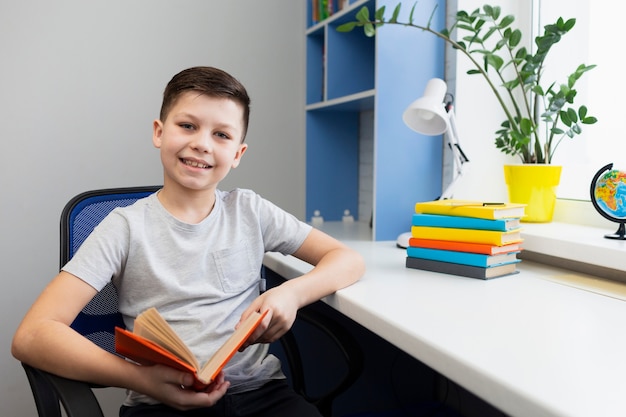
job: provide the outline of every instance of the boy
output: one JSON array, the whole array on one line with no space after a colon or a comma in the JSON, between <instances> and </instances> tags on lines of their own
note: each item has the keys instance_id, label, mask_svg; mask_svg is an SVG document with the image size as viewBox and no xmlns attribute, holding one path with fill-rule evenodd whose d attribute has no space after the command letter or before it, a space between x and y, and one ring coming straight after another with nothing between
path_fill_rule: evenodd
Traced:
<instances>
[{"instance_id":1,"label":"boy","mask_svg":"<svg viewBox=\"0 0 626 417\"><path fill-rule=\"evenodd\" d=\"M31 307L14 335L12 353L17 359L65 377L129 389L129 393L120 411L122 417L141 415L160 416L318 416L317 410L288 388L277 359L267 353L267 343L275 341L292 326L298 309L358 280L364 270L363 258L343 244L304 223L248 190L221 191L216 188L230 170L238 166L248 146L244 142L248 126L250 100L244 87L228 73L211 67L193 67L176 74L165 88L160 118L153 123L153 145L160 150L164 179L162 190L126 208L117 209L104 219ZM112 279L118 289L120 310L127 326L132 329L134 318L145 309L155 306L182 337L202 363L232 332L238 323L252 312L270 310L265 319L206 392L184 389L191 384L191 375L161 365L139 366L104 351L73 331L69 325L94 294ZM275 251L293 255L316 266L311 272L260 294L259 290L261 262L265 251Z\"/></svg>"}]
</instances>

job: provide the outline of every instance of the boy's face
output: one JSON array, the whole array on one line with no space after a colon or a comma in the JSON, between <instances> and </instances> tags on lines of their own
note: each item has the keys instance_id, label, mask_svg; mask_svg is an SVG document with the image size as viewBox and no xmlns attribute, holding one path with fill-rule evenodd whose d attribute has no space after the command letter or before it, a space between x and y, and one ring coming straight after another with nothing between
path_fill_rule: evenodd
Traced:
<instances>
[{"instance_id":1,"label":"boy's face","mask_svg":"<svg viewBox=\"0 0 626 417\"><path fill-rule=\"evenodd\" d=\"M241 143L243 131L243 110L239 104L227 98L218 98L201 95L196 92L191 91L181 94L164 121L155 120L153 126L153 142L155 147L160 149L162 163L164 168L165 182L173 182L185 188L196 190L214 190L220 181L225 178L231 168L236 168L247 148L246 144Z\"/></svg>"}]
</instances>

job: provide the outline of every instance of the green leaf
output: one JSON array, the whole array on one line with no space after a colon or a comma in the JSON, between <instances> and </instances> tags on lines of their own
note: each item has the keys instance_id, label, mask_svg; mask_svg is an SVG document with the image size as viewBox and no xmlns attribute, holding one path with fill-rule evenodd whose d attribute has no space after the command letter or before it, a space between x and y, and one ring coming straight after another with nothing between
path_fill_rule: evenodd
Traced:
<instances>
[{"instance_id":1,"label":"green leaf","mask_svg":"<svg viewBox=\"0 0 626 417\"><path fill-rule=\"evenodd\" d=\"M500 56L493 54L488 54L485 56L488 64L495 68L498 72L502 66L504 62L504 61Z\"/></svg>"},{"instance_id":2,"label":"green leaf","mask_svg":"<svg viewBox=\"0 0 626 417\"><path fill-rule=\"evenodd\" d=\"M338 26L336 30L339 32L349 32L353 30L357 25L357 22L349 22Z\"/></svg>"},{"instance_id":3,"label":"green leaf","mask_svg":"<svg viewBox=\"0 0 626 417\"><path fill-rule=\"evenodd\" d=\"M460 24L456 26L458 27L457 28L469 31L473 33L474 31L475 33L473 26L471 26L464 24Z\"/></svg>"},{"instance_id":4,"label":"green leaf","mask_svg":"<svg viewBox=\"0 0 626 417\"><path fill-rule=\"evenodd\" d=\"M375 36L375 32L376 32L375 26L371 23L366 23L364 26L364 32L366 36L371 37Z\"/></svg>"},{"instance_id":5,"label":"green leaf","mask_svg":"<svg viewBox=\"0 0 626 417\"><path fill-rule=\"evenodd\" d=\"M401 8L401 3L398 3L395 8L391 17L390 22L393 23L397 22L397 19L399 15Z\"/></svg>"},{"instance_id":6,"label":"green leaf","mask_svg":"<svg viewBox=\"0 0 626 417\"><path fill-rule=\"evenodd\" d=\"M532 133L533 127L533 123L530 119L526 118L522 118L520 122L520 129L523 134L528 136Z\"/></svg>"},{"instance_id":7,"label":"green leaf","mask_svg":"<svg viewBox=\"0 0 626 417\"><path fill-rule=\"evenodd\" d=\"M386 6L382 5L379 9L376 10L375 15L375 20L378 21L384 21L384 15L386 7Z\"/></svg>"},{"instance_id":8,"label":"green leaf","mask_svg":"<svg viewBox=\"0 0 626 417\"><path fill-rule=\"evenodd\" d=\"M508 16L503 17L498 26L501 28L505 28L509 26L513 23L515 19L514 16L510 15L506 15Z\"/></svg>"},{"instance_id":9,"label":"green leaf","mask_svg":"<svg viewBox=\"0 0 626 417\"><path fill-rule=\"evenodd\" d=\"M512 48L516 48L514 47L518 46L521 41L522 37L522 32L518 29L517 29L513 31L512 32L509 38L509 46Z\"/></svg>"},{"instance_id":10,"label":"green leaf","mask_svg":"<svg viewBox=\"0 0 626 417\"><path fill-rule=\"evenodd\" d=\"M413 23L413 19L415 8L417 5L417 3L414 3L411 9L409 16L409 22L412 23Z\"/></svg>"},{"instance_id":11,"label":"green leaf","mask_svg":"<svg viewBox=\"0 0 626 417\"><path fill-rule=\"evenodd\" d=\"M367 7L363 6L357 13L355 16L357 20L358 21L364 23L369 22L370 20L369 10Z\"/></svg>"},{"instance_id":12,"label":"green leaf","mask_svg":"<svg viewBox=\"0 0 626 417\"><path fill-rule=\"evenodd\" d=\"M501 13L501 8L498 6L485 6L484 9L488 16L489 15L494 20L498 19Z\"/></svg>"},{"instance_id":13,"label":"green leaf","mask_svg":"<svg viewBox=\"0 0 626 417\"><path fill-rule=\"evenodd\" d=\"M503 83L503 85L506 89L511 91L515 89L519 84L519 80L516 78L514 79Z\"/></svg>"},{"instance_id":14,"label":"green leaf","mask_svg":"<svg viewBox=\"0 0 626 417\"><path fill-rule=\"evenodd\" d=\"M571 108L568 108L567 111L567 115L570 120L575 123L578 121L578 116L575 110Z\"/></svg>"},{"instance_id":15,"label":"green leaf","mask_svg":"<svg viewBox=\"0 0 626 417\"><path fill-rule=\"evenodd\" d=\"M483 37L482 40L484 41L490 38L496 31L494 28L490 28Z\"/></svg>"},{"instance_id":16,"label":"green leaf","mask_svg":"<svg viewBox=\"0 0 626 417\"><path fill-rule=\"evenodd\" d=\"M570 18L572 19L567 20L563 26L562 27L563 30L567 32L573 28L575 26L576 20L575 18Z\"/></svg>"},{"instance_id":17,"label":"green leaf","mask_svg":"<svg viewBox=\"0 0 626 417\"><path fill-rule=\"evenodd\" d=\"M526 48L522 46L517 51L515 55L515 58L520 60L525 58L527 54L527 50Z\"/></svg>"},{"instance_id":18,"label":"green leaf","mask_svg":"<svg viewBox=\"0 0 626 417\"><path fill-rule=\"evenodd\" d=\"M474 30L475 32L479 32L482 28L486 22L484 19L477 19L474 25Z\"/></svg>"},{"instance_id":19,"label":"green leaf","mask_svg":"<svg viewBox=\"0 0 626 417\"><path fill-rule=\"evenodd\" d=\"M568 112L564 111L560 111L559 114L559 116L562 122L568 127L570 127L571 126L573 121L569 118L569 116Z\"/></svg>"}]
</instances>

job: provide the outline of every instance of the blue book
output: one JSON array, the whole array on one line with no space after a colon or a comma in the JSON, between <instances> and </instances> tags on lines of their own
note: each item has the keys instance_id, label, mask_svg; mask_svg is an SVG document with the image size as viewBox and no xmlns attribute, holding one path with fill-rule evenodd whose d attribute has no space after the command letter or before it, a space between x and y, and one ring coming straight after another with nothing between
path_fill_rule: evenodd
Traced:
<instances>
[{"instance_id":1,"label":"blue book","mask_svg":"<svg viewBox=\"0 0 626 417\"><path fill-rule=\"evenodd\" d=\"M413 214L412 223L413 226L443 227L448 228L478 229L481 230L508 231L517 229L521 227L520 218L490 219L485 219L459 216L443 215L417 213Z\"/></svg>"},{"instance_id":2,"label":"blue book","mask_svg":"<svg viewBox=\"0 0 626 417\"><path fill-rule=\"evenodd\" d=\"M521 262L517 257L517 252L513 252L495 255L490 255L474 253L443 250L417 247L408 246L407 251L407 257L426 259L466 265L482 267L486 268L505 264Z\"/></svg>"}]
</instances>

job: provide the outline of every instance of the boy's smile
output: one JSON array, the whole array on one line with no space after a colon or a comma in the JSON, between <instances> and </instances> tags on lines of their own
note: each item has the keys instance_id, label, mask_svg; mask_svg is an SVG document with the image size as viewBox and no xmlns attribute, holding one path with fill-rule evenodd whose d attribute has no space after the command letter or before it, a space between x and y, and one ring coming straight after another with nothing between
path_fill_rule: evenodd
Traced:
<instances>
[{"instance_id":1,"label":"boy's smile","mask_svg":"<svg viewBox=\"0 0 626 417\"><path fill-rule=\"evenodd\" d=\"M188 189L213 191L231 169L237 167L243 154L247 148L246 144L241 143L243 132L243 109L239 104L227 98L212 97L188 91L180 96L164 121L155 120L153 128L153 145L160 149L164 172L164 184L177 185Z\"/></svg>"},{"instance_id":2,"label":"boy's smile","mask_svg":"<svg viewBox=\"0 0 626 417\"><path fill-rule=\"evenodd\" d=\"M181 157L181 161L185 164L189 166L203 169L207 169L211 167L211 166L201 161L196 161L188 159L182 159Z\"/></svg>"}]
</instances>

